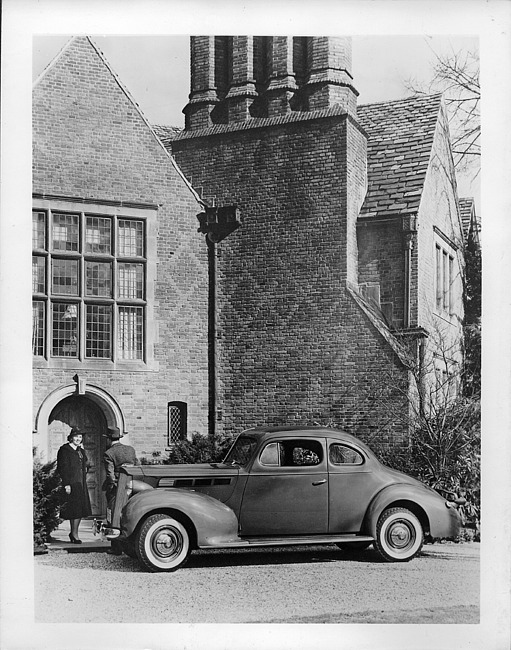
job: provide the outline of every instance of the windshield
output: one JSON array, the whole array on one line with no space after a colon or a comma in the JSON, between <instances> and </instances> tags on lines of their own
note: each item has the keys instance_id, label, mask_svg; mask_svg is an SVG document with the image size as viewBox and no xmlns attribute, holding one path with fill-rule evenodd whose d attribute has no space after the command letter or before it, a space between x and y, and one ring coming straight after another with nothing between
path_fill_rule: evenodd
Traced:
<instances>
[{"instance_id":1,"label":"windshield","mask_svg":"<svg viewBox=\"0 0 511 650\"><path fill-rule=\"evenodd\" d=\"M257 443L256 439L246 436L239 436L229 451L223 462L227 464L237 464L244 467L251 459Z\"/></svg>"}]
</instances>

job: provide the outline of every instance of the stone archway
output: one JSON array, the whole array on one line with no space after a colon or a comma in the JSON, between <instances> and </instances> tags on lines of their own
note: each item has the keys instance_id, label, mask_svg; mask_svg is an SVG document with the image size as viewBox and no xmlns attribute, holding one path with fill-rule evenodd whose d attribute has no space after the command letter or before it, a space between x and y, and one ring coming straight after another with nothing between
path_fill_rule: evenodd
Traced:
<instances>
[{"instance_id":1,"label":"stone archway","mask_svg":"<svg viewBox=\"0 0 511 650\"><path fill-rule=\"evenodd\" d=\"M51 460L49 453L49 446L48 427L50 415L55 407L66 398L75 395L82 395L94 402L101 408L106 420L106 426L117 426L124 435L127 435L123 414L116 400L106 391L94 385L73 383L59 387L48 395L41 404L36 416L33 441L33 445L43 461Z\"/></svg>"},{"instance_id":2,"label":"stone archway","mask_svg":"<svg viewBox=\"0 0 511 650\"><path fill-rule=\"evenodd\" d=\"M84 447L91 463L88 479L88 484L94 516L102 516L106 510L105 497L101 490L104 471L101 460L105 449L105 440L103 436L108 426L115 426L126 434L123 414L115 399L102 388L80 381L60 387L47 396L39 408L36 418L33 443L40 458L44 461L54 460L58 449L65 441L71 427L77 426L84 431Z\"/></svg>"}]
</instances>

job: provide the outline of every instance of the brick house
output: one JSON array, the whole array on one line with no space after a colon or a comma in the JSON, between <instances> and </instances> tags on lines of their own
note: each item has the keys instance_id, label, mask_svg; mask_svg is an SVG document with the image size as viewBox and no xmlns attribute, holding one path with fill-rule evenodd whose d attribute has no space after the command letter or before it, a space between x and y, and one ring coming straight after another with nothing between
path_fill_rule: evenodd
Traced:
<instances>
[{"instance_id":1,"label":"brick house","mask_svg":"<svg viewBox=\"0 0 511 650\"><path fill-rule=\"evenodd\" d=\"M35 82L33 93L33 335L34 443L42 457L54 459L71 426L77 425L85 432L85 446L93 466L88 476L94 514L105 512L101 462L107 425L117 425L141 456L166 448L173 440L193 431L207 431L208 393L208 309L207 250L197 228L198 198L94 43L85 36L73 39Z\"/></svg>"},{"instance_id":2,"label":"brick house","mask_svg":"<svg viewBox=\"0 0 511 650\"><path fill-rule=\"evenodd\" d=\"M462 231L444 106L439 95L357 107L357 93L351 73L351 42L345 37L206 37L191 37L191 89L184 129L149 125L93 42L86 37L74 38L34 85L34 443L52 458L72 423L81 425L98 471L90 477L93 492L100 479L101 432L108 423L120 426L141 455L164 451L176 439L196 431L231 435L256 424L314 423L343 425L370 442L376 435L383 444L406 440L417 399L436 400L461 359L462 291ZM103 508L99 493L96 510Z\"/></svg>"}]
</instances>

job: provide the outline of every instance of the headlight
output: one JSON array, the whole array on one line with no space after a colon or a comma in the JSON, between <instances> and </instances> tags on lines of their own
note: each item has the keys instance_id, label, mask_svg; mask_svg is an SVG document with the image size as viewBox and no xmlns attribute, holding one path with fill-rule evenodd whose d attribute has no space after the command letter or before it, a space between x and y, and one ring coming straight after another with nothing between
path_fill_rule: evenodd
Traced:
<instances>
[{"instance_id":1,"label":"headlight","mask_svg":"<svg viewBox=\"0 0 511 650\"><path fill-rule=\"evenodd\" d=\"M126 486L126 493L128 498L130 497L133 492L133 479L129 479L129 480Z\"/></svg>"},{"instance_id":2,"label":"headlight","mask_svg":"<svg viewBox=\"0 0 511 650\"><path fill-rule=\"evenodd\" d=\"M144 481L137 479L130 479L130 480L127 486L127 492L128 496L138 493L142 491L155 489L153 487Z\"/></svg>"}]
</instances>

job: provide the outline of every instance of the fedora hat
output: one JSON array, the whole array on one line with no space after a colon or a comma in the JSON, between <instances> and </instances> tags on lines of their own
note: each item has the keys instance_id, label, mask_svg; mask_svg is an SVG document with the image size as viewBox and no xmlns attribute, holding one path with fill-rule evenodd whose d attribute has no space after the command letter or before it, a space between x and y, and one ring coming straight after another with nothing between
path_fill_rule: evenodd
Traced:
<instances>
[{"instance_id":1,"label":"fedora hat","mask_svg":"<svg viewBox=\"0 0 511 650\"><path fill-rule=\"evenodd\" d=\"M120 429L119 428L114 426L115 427L108 427L106 436L112 440L119 440L121 437Z\"/></svg>"}]
</instances>

